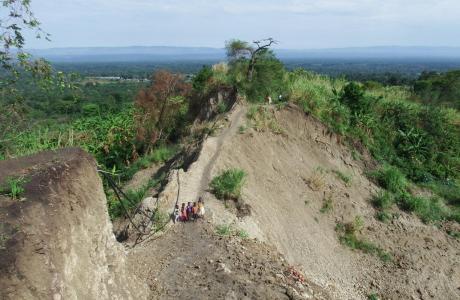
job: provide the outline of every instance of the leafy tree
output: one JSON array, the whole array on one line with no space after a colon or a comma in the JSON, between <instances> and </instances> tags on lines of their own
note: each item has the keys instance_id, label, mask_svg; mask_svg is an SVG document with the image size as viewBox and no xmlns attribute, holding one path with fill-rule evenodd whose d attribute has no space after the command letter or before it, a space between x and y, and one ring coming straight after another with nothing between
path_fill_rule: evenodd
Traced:
<instances>
[{"instance_id":1,"label":"leafy tree","mask_svg":"<svg viewBox=\"0 0 460 300\"><path fill-rule=\"evenodd\" d=\"M285 70L283 65L276 57L270 47L276 43L275 39L270 38L260 41L254 41L254 46L245 41L237 40L232 40L226 43L227 55L230 67L230 76L232 77L233 83L249 97L249 99L256 100L264 99L265 97L275 95L277 96L282 93L285 87L283 83Z\"/></svg>"},{"instance_id":2,"label":"leafy tree","mask_svg":"<svg viewBox=\"0 0 460 300\"><path fill-rule=\"evenodd\" d=\"M149 151L154 144L159 140L168 136L173 130L177 121L184 119L187 111L188 105L186 98L191 89L190 84L185 82L184 77L178 74L174 74L167 71L159 71L154 74L151 86L140 91L136 98L135 106L137 110L136 116L137 130L137 140L143 144L146 151Z\"/></svg>"},{"instance_id":3,"label":"leafy tree","mask_svg":"<svg viewBox=\"0 0 460 300\"><path fill-rule=\"evenodd\" d=\"M192 81L193 90L196 92L201 93L204 91L207 84L212 77L213 76L213 72L211 67L207 66L203 66L201 70L196 74Z\"/></svg>"}]
</instances>

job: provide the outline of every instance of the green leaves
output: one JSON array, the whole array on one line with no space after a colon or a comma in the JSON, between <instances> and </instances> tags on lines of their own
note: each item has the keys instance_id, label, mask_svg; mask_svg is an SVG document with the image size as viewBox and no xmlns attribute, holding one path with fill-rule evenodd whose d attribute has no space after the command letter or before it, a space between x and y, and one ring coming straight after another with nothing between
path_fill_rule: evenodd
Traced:
<instances>
[{"instance_id":1,"label":"green leaves","mask_svg":"<svg viewBox=\"0 0 460 300\"><path fill-rule=\"evenodd\" d=\"M219 175L213 178L210 184L211 189L215 196L219 199L238 199L241 193L241 189L244 184L247 174L243 170L239 169L230 169L225 171L224 171Z\"/></svg>"}]
</instances>

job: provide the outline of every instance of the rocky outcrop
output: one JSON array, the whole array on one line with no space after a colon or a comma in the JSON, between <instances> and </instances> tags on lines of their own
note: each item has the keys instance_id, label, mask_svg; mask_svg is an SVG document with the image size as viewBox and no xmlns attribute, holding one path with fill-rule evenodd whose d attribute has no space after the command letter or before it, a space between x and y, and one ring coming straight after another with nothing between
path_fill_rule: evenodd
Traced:
<instances>
[{"instance_id":1,"label":"rocky outcrop","mask_svg":"<svg viewBox=\"0 0 460 300\"><path fill-rule=\"evenodd\" d=\"M56 152L47 152L25 158L0 162L0 182L4 183L8 178L23 177L25 182L25 191L20 200L12 199L8 196L0 196L0 233L2 242L0 246L0 299L144 299L148 297L148 287L127 271L126 253L122 245L116 242L107 212L106 200L101 181L97 173L95 160L85 152L78 149L67 149Z\"/></svg>"}]
</instances>

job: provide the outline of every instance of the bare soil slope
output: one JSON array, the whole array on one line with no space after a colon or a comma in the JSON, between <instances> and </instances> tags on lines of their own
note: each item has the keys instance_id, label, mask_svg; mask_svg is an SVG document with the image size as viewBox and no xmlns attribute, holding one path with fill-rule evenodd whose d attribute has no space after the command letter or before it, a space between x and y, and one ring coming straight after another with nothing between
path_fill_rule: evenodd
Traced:
<instances>
[{"instance_id":1,"label":"bare soil slope","mask_svg":"<svg viewBox=\"0 0 460 300\"><path fill-rule=\"evenodd\" d=\"M111 224L108 218L106 203L101 181L96 171L96 163L86 152L76 149L68 149L56 152L47 152L24 158L0 162L0 182L4 183L7 177L25 176L25 194L19 199L12 199L7 196L0 196L0 233L1 237L0 258L0 299L146 299L148 295L148 286L126 270L126 253L123 247L115 241Z\"/></svg>"},{"instance_id":2,"label":"bare soil slope","mask_svg":"<svg viewBox=\"0 0 460 300\"><path fill-rule=\"evenodd\" d=\"M294 106L289 106L281 110L271 109L282 134L274 134L271 130L257 131L251 129L241 134L236 129L247 122L244 112L248 110L243 106L237 106L228 117L228 125L216 136L205 141L197 161L191 165L187 173L181 170L171 175L169 184L159 198L165 207L173 207L180 189L179 202L195 201L199 195L204 195L207 209L213 224L232 224L249 232L251 236L275 246L287 259L289 264L300 266L311 280L326 289L337 299L366 299L369 294L376 293L385 299L460 299L460 242L434 226L424 224L415 216L400 212L400 217L394 219L388 224L381 223L374 218L376 212L370 203L371 196L379 189L364 176L364 163L353 159L350 150L340 143L340 138L331 132L321 123ZM251 215L239 219L234 209L230 209L206 190L210 180L222 170L234 167L244 169L248 174L247 182L242 193L242 200L251 207ZM352 222L357 216L366 224L357 235L390 253L393 259L389 262L382 262L378 257L347 248L340 243L335 228L337 223ZM344 182L338 173L347 174L351 179L350 183Z\"/></svg>"},{"instance_id":3,"label":"bare soil slope","mask_svg":"<svg viewBox=\"0 0 460 300\"><path fill-rule=\"evenodd\" d=\"M148 279L148 283L153 291L153 299L299 299L331 299L320 287L296 275L276 249L265 244L254 240L242 239L235 236L218 236L214 231L214 227L202 220L196 222L181 223L171 228L165 235L153 240L149 240L133 249L130 253L130 265L139 277Z\"/></svg>"},{"instance_id":4,"label":"bare soil slope","mask_svg":"<svg viewBox=\"0 0 460 300\"><path fill-rule=\"evenodd\" d=\"M355 161L347 147L341 145L338 137L328 132L327 128L311 116L307 116L297 108L292 106L273 113L284 134L276 135L269 131L263 132L252 131L236 135L222 147L221 152L210 174L215 175L221 170L232 167L238 167L247 171L249 175L242 196L243 200L252 207L252 215L241 220L229 218L226 222L233 221L278 248L292 264L300 264L311 279L328 289L339 299L363 299L372 292L376 292L386 299L460 299L460 242L434 226L422 224L417 217L401 212L401 216L387 225L374 219L375 211L368 201L378 188L365 177L362 163ZM348 249L339 243L335 229L336 223L353 221L358 215L366 225L359 235L392 254L393 262L383 263L377 257ZM217 200L213 200L215 222L221 222L227 210ZM343 182L335 172L348 174L352 179L350 185Z\"/></svg>"}]
</instances>

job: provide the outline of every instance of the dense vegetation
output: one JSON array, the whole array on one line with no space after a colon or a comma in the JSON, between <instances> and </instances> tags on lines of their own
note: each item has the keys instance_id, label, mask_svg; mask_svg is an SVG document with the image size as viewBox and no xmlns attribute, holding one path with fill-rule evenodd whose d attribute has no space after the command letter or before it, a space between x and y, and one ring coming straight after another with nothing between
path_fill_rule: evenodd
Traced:
<instances>
[{"instance_id":1,"label":"dense vegetation","mask_svg":"<svg viewBox=\"0 0 460 300\"><path fill-rule=\"evenodd\" d=\"M380 210L379 216L384 219L389 216L389 210L393 204L410 211L415 211L426 222L448 219L458 220L459 199L460 137L458 106L460 73L456 71L445 73L423 73L419 78L410 80L394 79L398 85L391 85L389 80L354 82L341 77L335 78L300 69L289 71L283 64L262 41L255 45L240 41L232 41L227 44L228 62L201 68L192 80L185 76L163 71L157 72L150 82L90 80L86 78L73 77L73 84L58 88L45 88L32 82L30 78L15 85L21 97L10 98L4 94L0 100L2 105L13 105L17 109L10 114L2 113L2 129L0 149L0 159L68 146L80 146L92 153L104 168L118 171L122 179L129 179L137 169L145 167L151 162L169 158L178 148L172 145L180 142L181 138L188 135L190 126L208 95L217 89L234 87L251 102L260 103L270 98L281 105L288 101L298 104L304 111L315 115L343 137L358 154L366 147L375 159L384 167L372 176L388 191L375 196L374 202ZM416 186L432 189L434 196L429 198L418 197L414 192ZM168 149L164 158L152 159L159 148ZM392 176L405 185L401 188L393 189ZM260 117L264 111L258 111L259 117L253 121L270 119ZM114 75L103 70L102 75Z\"/></svg>"}]
</instances>

